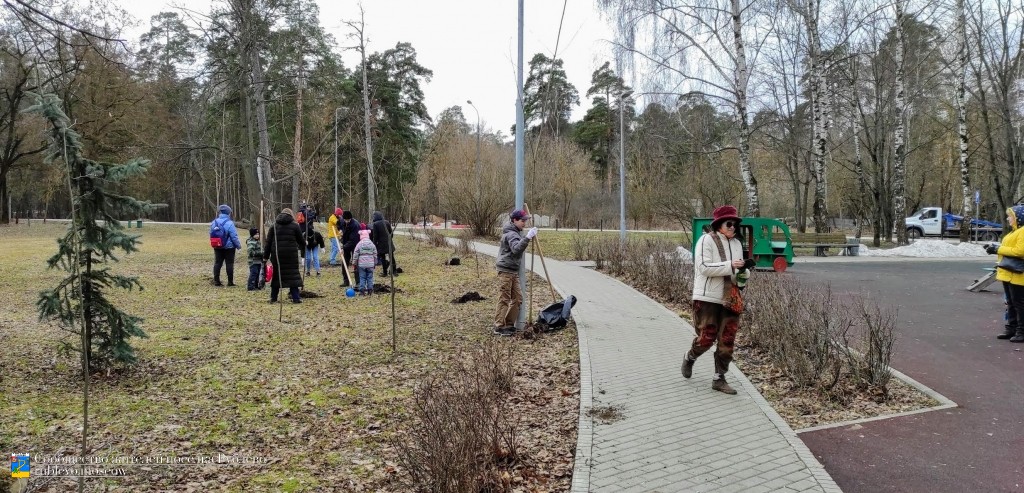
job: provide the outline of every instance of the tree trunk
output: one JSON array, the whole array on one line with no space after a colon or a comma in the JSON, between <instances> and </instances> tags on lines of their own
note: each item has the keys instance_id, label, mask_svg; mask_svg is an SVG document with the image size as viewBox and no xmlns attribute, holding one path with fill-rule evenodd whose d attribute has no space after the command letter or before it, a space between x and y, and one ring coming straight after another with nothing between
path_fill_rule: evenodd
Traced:
<instances>
[{"instance_id":1,"label":"tree trunk","mask_svg":"<svg viewBox=\"0 0 1024 493\"><path fill-rule=\"evenodd\" d=\"M754 217L760 216L759 197L756 179L751 170L750 148L749 144L750 136L750 131L747 112L747 89L749 81L749 71L747 66L743 36L743 25L741 15L742 9L739 0L731 0L732 19L734 48L736 53L735 83L737 116L740 125L739 138L739 158L740 170L746 194L747 208L746 215Z\"/></svg>"},{"instance_id":2,"label":"tree trunk","mask_svg":"<svg viewBox=\"0 0 1024 493\"><path fill-rule=\"evenodd\" d=\"M822 71L820 39L818 20L820 6L816 0L809 0L806 7L805 18L808 34L808 56L812 119L812 149L814 160L813 168L814 188L813 217L816 232L826 232L829 228L827 222L826 181L825 155L827 140L825 125L825 83Z\"/></svg>"},{"instance_id":3,"label":"tree trunk","mask_svg":"<svg viewBox=\"0 0 1024 493\"><path fill-rule=\"evenodd\" d=\"M245 157L246 161L243 167L243 172L248 191L248 198L251 206L255 207L262 199L262 188L260 184L259 170L250 164L256 162L256 149L253 130L255 121L252 100L247 96L245 87L240 86L238 91L240 104L240 118L244 118L240 131L245 132L237 137L245 144ZM226 149L226 124L222 123L222 149ZM224 115L227 115L226 107L222 110Z\"/></svg>"},{"instance_id":4,"label":"tree trunk","mask_svg":"<svg viewBox=\"0 0 1024 493\"><path fill-rule=\"evenodd\" d=\"M359 40L359 45L362 67L362 82L363 88L362 95L364 110L364 126L365 144L367 164L367 185L368 215L377 210L376 201L376 189L374 173L371 116L371 111L369 95L368 76L367 77L368 68L366 64L366 48L364 32L365 26L364 14L360 6L361 15L360 26L358 30Z\"/></svg>"},{"instance_id":5,"label":"tree trunk","mask_svg":"<svg viewBox=\"0 0 1024 493\"><path fill-rule=\"evenodd\" d=\"M244 69L249 79L249 98L255 110L255 121L258 138L258 149L256 157L256 175L259 187L259 198L272 207L276 207L274 188L271 165L271 154L265 97L266 88L254 18L259 14L256 5L251 0L230 0L230 4L239 27L239 39Z\"/></svg>"},{"instance_id":6,"label":"tree trunk","mask_svg":"<svg viewBox=\"0 0 1024 493\"><path fill-rule=\"evenodd\" d=\"M304 81L301 72L298 77L297 85L296 118L293 151L293 172L291 192L291 199L292 207L297 209L299 200L302 171L301 145L302 139L303 96L303 91Z\"/></svg>"},{"instance_id":7,"label":"tree trunk","mask_svg":"<svg viewBox=\"0 0 1024 493\"><path fill-rule=\"evenodd\" d=\"M906 46L904 28L904 0L895 1L896 17L895 33L897 45L895 52L896 72L895 81L896 87L895 104L897 121L894 134L893 179L893 207L894 221L899 221L906 217L906 173L905 166L906 162L907 106L905 91L905 70ZM904 245L908 244L907 232L905 227L896 227L897 245Z\"/></svg>"},{"instance_id":8,"label":"tree trunk","mask_svg":"<svg viewBox=\"0 0 1024 493\"><path fill-rule=\"evenodd\" d=\"M252 98L255 104L256 112L256 123L258 136L257 175L260 184L261 198L264 202L274 207L277 205L276 195L274 191L271 164L271 153L266 109L264 76L258 51L253 50L250 56L252 84Z\"/></svg>"},{"instance_id":9,"label":"tree trunk","mask_svg":"<svg viewBox=\"0 0 1024 493\"><path fill-rule=\"evenodd\" d=\"M958 112L957 118L958 126L959 159L961 180L963 225L969 225L972 218L972 213L970 171L968 156L967 114L965 96L967 60L966 37L966 16L964 8L964 0L956 0L957 28L956 32L957 38L956 85L955 93ZM968 242L970 238L970 228L965 226L960 229L960 242Z\"/></svg>"},{"instance_id":10,"label":"tree trunk","mask_svg":"<svg viewBox=\"0 0 1024 493\"><path fill-rule=\"evenodd\" d=\"M852 130L852 143L854 154L854 170L858 187L858 193L855 210L856 224L854 235L858 239L862 238L864 225L868 218L867 211L868 197L867 177L864 169L861 146L861 125L859 79L859 68L860 60L858 56L853 56L850 61L850 92L851 96L850 105L850 122Z\"/></svg>"}]
</instances>

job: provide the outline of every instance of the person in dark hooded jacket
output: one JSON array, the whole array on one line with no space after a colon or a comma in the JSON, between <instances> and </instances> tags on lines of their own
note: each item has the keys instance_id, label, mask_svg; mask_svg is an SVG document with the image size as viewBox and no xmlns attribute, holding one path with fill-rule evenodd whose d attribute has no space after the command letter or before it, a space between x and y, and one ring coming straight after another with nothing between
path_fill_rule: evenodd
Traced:
<instances>
[{"instance_id":1,"label":"person in dark hooded jacket","mask_svg":"<svg viewBox=\"0 0 1024 493\"><path fill-rule=\"evenodd\" d=\"M341 239L344 260L345 264L349 270L353 270L352 259L352 254L360 240L359 235L360 225L359 221L355 220L350 210L344 210L342 216L342 221L338 222L339 235ZM343 273L343 279L342 287L346 287L350 285L349 278ZM350 277L355 275L350 272Z\"/></svg>"},{"instance_id":2,"label":"person in dark hooded jacket","mask_svg":"<svg viewBox=\"0 0 1024 493\"><path fill-rule=\"evenodd\" d=\"M273 266L274 271L271 283L270 302L277 302L281 287L288 287L292 303L301 303L299 290L303 285L303 280L300 268L300 259L303 255L305 250L305 244L300 227L295 221L292 209L285 208L278 216L273 226L268 229L264 247L263 257L265 261L269 259Z\"/></svg>"},{"instance_id":3,"label":"person in dark hooded jacket","mask_svg":"<svg viewBox=\"0 0 1024 493\"><path fill-rule=\"evenodd\" d=\"M395 265L392 247L392 243L393 229L389 221L386 220L381 211L375 211L372 216L371 233L370 237L378 252L378 259L382 269L382 276L389 276L389 265ZM398 274L398 270L393 273Z\"/></svg>"},{"instance_id":4,"label":"person in dark hooded jacket","mask_svg":"<svg viewBox=\"0 0 1024 493\"><path fill-rule=\"evenodd\" d=\"M496 266L499 283L499 299L495 317L493 330L496 335L511 336L515 331L515 322L519 315L520 307L523 301L522 293L519 282L518 272L523 255L531 240L537 233L536 226L527 231L524 239L522 231L530 217L524 210L515 210L510 215L510 223L503 228L503 233L500 240Z\"/></svg>"}]
</instances>

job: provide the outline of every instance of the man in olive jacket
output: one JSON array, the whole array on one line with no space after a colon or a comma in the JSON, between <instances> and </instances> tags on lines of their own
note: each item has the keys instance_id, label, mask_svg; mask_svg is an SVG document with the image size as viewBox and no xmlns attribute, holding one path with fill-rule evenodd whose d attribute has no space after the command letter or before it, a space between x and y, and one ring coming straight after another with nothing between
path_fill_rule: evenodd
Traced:
<instances>
[{"instance_id":1,"label":"man in olive jacket","mask_svg":"<svg viewBox=\"0 0 1024 493\"><path fill-rule=\"evenodd\" d=\"M277 217L273 226L268 229L264 247L263 257L265 261L269 259L274 269L271 285L270 303L277 302L281 287L287 287L292 303L301 303L299 288L303 287L303 280L300 268L300 258L304 258L305 248L305 242L300 227L295 221L293 211L289 208L285 208Z\"/></svg>"}]
</instances>

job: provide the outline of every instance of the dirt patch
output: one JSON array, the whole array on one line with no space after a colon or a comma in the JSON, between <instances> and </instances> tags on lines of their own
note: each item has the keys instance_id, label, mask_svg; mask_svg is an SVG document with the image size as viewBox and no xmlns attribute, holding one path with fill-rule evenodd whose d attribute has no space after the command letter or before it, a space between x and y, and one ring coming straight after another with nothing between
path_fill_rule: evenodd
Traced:
<instances>
[{"instance_id":1,"label":"dirt patch","mask_svg":"<svg viewBox=\"0 0 1024 493\"><path fill-rule=\"evenodd\" d=\"M487 299L475 291L470 291L461 296L452 300L451 303L456 304L466 303L472 301L483 301Z\"/></svg>"},{"instance_id":2,"label":"dirt patch","mask_svg":"<svg viewBox=\"0 0 1024 493\"><path fill-rule=\"evenodd\" d=\"M590 417L601 424L609 424L625 418L621 406L598 406L590 409L587 414Z\"/></svg>"}]
</instances>

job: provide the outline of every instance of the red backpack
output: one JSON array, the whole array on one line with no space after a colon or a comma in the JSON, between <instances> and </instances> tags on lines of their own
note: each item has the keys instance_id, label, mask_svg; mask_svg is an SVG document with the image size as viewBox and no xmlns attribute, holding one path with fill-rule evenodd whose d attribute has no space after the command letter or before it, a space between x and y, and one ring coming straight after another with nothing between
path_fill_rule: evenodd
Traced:
<instances>
[{"instance_id":1,"label":"red backpack","mask_svg":"<svg viewBox=\"0 0 1024 493\"><path fill-rule=\"evenodd\" d=\"M226 229L226 220L221 222L214 221L210 229L210 243L212 248L225 248L230 238Z\"/></svg>"}]
</instances>

